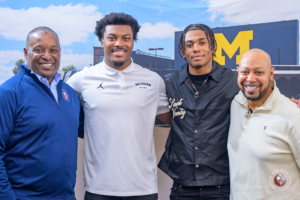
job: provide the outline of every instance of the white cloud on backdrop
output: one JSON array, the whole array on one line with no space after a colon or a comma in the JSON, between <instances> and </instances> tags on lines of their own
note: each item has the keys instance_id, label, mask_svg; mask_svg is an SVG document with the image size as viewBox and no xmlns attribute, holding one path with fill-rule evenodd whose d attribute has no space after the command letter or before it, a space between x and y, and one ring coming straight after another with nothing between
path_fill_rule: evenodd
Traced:
<instances>
[{"instance_id":1,"label":"white cloud on backdrop","mask_svg":"<svg viewBox=\"0 0 300 200\"><path fill-rule=\"evenodd\" d=\"M0 35L6 39L24 41L26 40L26 34L34 28L40 26L46 26L58 33L60 40L61 46L69 45L75 42L85 42L90 34L94 32L95 22L99 20L103 17L103 14L97 11L98 7L91 5L78 4L76 5L69 4L65 5L55 6L51 5L45 8L33 7L26 9L20 9L20 10L8 8L0 7L0 18L7 20L2 20L0 26ZM139 33L139 39L145 39L174 37L174 32L180 30L180 29L167 22L158 22L155 24L145 23L141 25L141 29Z\"/></svg>"},{"instance_id":2,"label":"white cloud on backdrop","mask_svg":"<svg viewBox=\"0 0 300 200\"><path fill-rule=\"evenodd\" d=\"M25 41L29 31L38 26L47 26L55 31L59 36L61 45L64 46L69 45L75 42L86 42L90 34L94 32L95 22L99 20L103 17L103 14L98 11L98 7L91 5L78 4L76 5L70 4L66 5L55 6L51 5L45 8L33 7L26 9L12 9L8 7L0 7L0 19L7 19L0 22L0 36L4 37L4 39L21 41ZM174 32L180 30L180 28L175 27L171 24L166 22L159 22L153 25L149 23L145 23L141 25L141 29L139 33L139 39L146 39L174 37ZM12 76L13 63L19 59L24 59L23 52L17 51L0 51L0 85L5 80ZM93 63L93 55L87 54L73 54L71 49L62 50L61 67L63 67L72 64L76 67L88 66Z\"/></svg>"},{"instance_id":3,"label":"white cloud on backdrop","mask_svg":"<svg viewBox=\"0 0 300 200\"><path fill-rule=\"evenodd\" d=\"M98 7L91 5L76 4L78 5L67 4L69 5L65 5L55 6L51 5L46 8L34 7L27 9L28 10L23 9L17 10L6 7L0 7L0 19L6 19L1 21L0 26L0 35L7 39L17 40L21 41L25 41L28 33L34 28L41 26L46 26L54 30L59 36L61 45L67 45L71 44L75 42L85 42L88 38L89 34L93 32L95 27L95 22L101 19L103 15L97 11Z\"/></svg>"},{"instance_id":4,"label":"white cloud on backdrop","mask_svg":"<svg viewBox=\"0 0 300 200\"><path fill-rule=\"evenodd\" d=\"M23 52L17 51L0 51L0 84L4 82L4 81L8 79L12 76L13 76L13 72L12 71L13 65L11 66L7 66L9 63L17 61L19 59L23 59L24 57L24 56Z\"/></svg>"},{"instance_id":5,"label":"white cloud on backdrop","mask_svg":"<svg viewBox=\"0 0 300 200\"><path fill-rule=\"evenodd\" d=\"M209 7L207 11L212 13L210 20L215 21L219 16L221 21L240 24L251 23L259 23L279 21L286 20L300 19L300 1L296 0L284 0L286 1L278 0L272 0L271 2L268 0L221 0L200 0L200 1L209 3Z\"/></svg>"},{"instance_id":6,"label":"white cloud on backdrop","mask_svg":"<svg viewBox=\"0 0 300 200\"><path fill-rule=\"evenodd\" d=\"M12 68L14 67L8 67L0 64L0 85L11 77L13 76Z\"/></svg>"},{"instance_id":7,"label":"white cloud on backdrop","mask_svg":"<svg viewBox=\"0 0 300 200\"><path fill-rule=\"evenodd\" d=\"M19 59L24 59L24 53L20 51L12 51L9 50L5 51L0 51L0 65L7 64L11 62L11 61L15 61L14 62L18 60Z\"/></svg>"},{"instance_id":8,"label":"white cloud on backdrop","mask_svg":"<svg viewBox=\"0 0 300 200\"><path fill-rule=\"evenodd\" d=\"M93 64L93 55L91 54L62 54L61 57L61 61L60 66L63 67L67 66L68 65L73 64L77 69L81 68L85 66L90 66L90 64Z\"/></svg>"},{"instance_id":9,"label":"white cloud on backdrop","mask_svg":"<svg viewBox=\"0 0 300 200\"><path fill-rule=\"evenodd\" d=\"M153 25L149 23L145 23L141 25L141 28L138 34L139 39L146 39L161 38L165 38L169 37L173 38L174 36L174 32L176 31L180 31L180 28L176 27L175 28L172 24L165 22L158 22L154 25Z\"/></svg>"}]
</instances>

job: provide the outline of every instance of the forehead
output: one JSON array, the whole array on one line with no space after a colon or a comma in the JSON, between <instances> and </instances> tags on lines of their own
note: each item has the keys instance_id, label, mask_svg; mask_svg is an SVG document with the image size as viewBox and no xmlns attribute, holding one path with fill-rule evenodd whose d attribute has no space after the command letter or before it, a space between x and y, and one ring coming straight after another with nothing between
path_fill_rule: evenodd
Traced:
<instances>
[{"instance_id":1,"label":"forehead","mask_svg":"<svg viewBox=\"0 0 300 200\"><path fill-rule=\"evenodd\" d=\"M103 33L107 35L110 34L119 35L123 35L128 34L133 35L133 32L131 26L127 25L107 25L105 28L105 32Z\"/></svg>"},{"instance_id":2,"label":"forehead","mask_svg":"<svg viewBox=\"0 0 300 200\"><path fill-rule=\"evenodd\" d=\"M260 68L266 69L271 68L268 66L268 62L267 59L263 57L264 56L250 54L248 57L248 55L242 58L241 62L240 63L240 67L243 68L253 69Z\"/></svg>"},{"instance_id":3,"label":"forehead","mask_svg":"<svg viewBox=\"0 0 300 200\"><path fill-rule=\"evenodd\" d=\"M203 38L207 39L205 32L202 30L191 30L187 32L185 36L185 41L191 40L194 41L192 40L197 40L201 38Z\"/></svg>"},{"instance_id":4,"label":"forehead","mask_svg":"<svg viewBox=\"0 0 300 200\"><path fill-rule=\"evenodd\" d=\"M28 43L30 47L32 47L38 45L44 45L55 46L59 46L59 43L57 38L54 34L47 32L43 32L39 31L32 34L31 35Z\"/></svg>"}]
</instances>

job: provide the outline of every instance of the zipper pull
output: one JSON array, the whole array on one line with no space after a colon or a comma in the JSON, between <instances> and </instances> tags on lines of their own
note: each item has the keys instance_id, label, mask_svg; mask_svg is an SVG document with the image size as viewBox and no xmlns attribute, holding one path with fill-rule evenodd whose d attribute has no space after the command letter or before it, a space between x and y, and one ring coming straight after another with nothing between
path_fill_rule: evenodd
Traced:
<instances>
[{"instance_id":1,"label":"zipper pull","mask_svg":"<svg viewBox=\"0 0 300 200\"><path fill-rule=\"evenodd\" d=\"M195 92L194 98L197 99L199 94L198 92Z\"/></svg>"}]
</instances>

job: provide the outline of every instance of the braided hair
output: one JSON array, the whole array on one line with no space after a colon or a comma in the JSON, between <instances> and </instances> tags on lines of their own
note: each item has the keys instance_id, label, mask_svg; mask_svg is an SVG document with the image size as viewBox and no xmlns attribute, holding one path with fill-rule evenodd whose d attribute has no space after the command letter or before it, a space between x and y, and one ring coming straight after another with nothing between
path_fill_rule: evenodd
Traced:
<instances>
[{"instance_id":1,"label":"braided hair","mask_svg":"<svg viewBox=\"0 0 300 200\"><path fill-rule=\"evenodd\" d=\"M182 56L185 52L185 37L187 32L194 30L200 30L204 31L209 43L209 45L213 53L212 54L213 57L215 57L215 53L217 48L217 45L214 34L210 27L206 26L208 25L200 24L190 24L192 25L188 25L183 31L180 37L180 40L178 46L179 54Z\"/></svg>"}]
</instances>

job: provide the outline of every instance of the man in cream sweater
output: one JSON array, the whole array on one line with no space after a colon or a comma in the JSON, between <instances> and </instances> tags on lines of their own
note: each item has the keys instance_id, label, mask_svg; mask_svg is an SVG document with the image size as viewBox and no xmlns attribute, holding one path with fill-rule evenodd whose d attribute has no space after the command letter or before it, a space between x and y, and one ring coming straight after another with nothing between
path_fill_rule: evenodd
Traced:
<instances>
[{"instance_id":1,"label":"man in cream sweater","mask_svg":"<svg viewBox=\"0 0 300 200\"><path fill-rule=\"evenodd\" d=\"M294 103L280 93L273 79L275 69L271 67L271 60L269 55L264 51L257 49L251 49L242 56L238 70L238 84L241 90L231 103L231 121L228 142L228 149L230 165L231 193L231 200L275 200L279 199L292 200L300 199L300 111Z\"/></svg>"}]
</instances>

